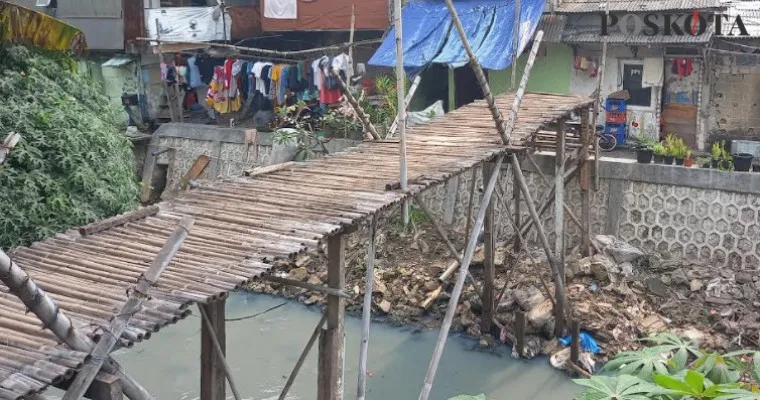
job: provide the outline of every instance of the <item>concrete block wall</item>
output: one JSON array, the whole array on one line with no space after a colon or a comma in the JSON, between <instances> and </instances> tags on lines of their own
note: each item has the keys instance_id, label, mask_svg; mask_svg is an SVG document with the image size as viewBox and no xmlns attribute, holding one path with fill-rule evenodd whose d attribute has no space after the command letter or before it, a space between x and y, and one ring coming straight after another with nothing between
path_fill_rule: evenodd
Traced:
<instances>
[{"instance_id":1,"label":"concrete block wall","mask_svg":"<svg viewBox=\"0 0 760 400\"><path fill-rule=\"evenodd\" d=\"M722 58L713 65L710 78L712 82L712 94L707 114L708 132L708 140L727 136L735 139L760 140L760 65L738 65L729 59Z\"/></svg>"},{"instance_id":2,"label":"concrete block wall","mask_svg":"<svg viewBox=\"0 0 760 400\"><path fill-rule=\"evenodd\" d=\"M591 212L591 233L616 235L631 244L642 248L737 269L760 270L760 174L671 166L636 164L633 160L603 159L599 166L600 190L592 193ZM470 186L471 172L466 172L448 183L457 187L455 191L443 184L427 192L423 198L440 219L449 211L452 228L464 233ZM507 206L497 197L493 198L498 202L497 213L500 240L507 239L512 233L511 223L503 214L512 210L512 174L505 169L499 182L507 199ZM543 198L548 188L534 168L524 163L523 170L535 202ZM580 194L576 178L566 186L566 202L580 219ZM580 243L580 229L566 216L565 222L567 247L574 247ZM536 160L547 179L553 180L554 155L535 155ZM553 205L542 217L542 222L551 243L554 238ZM456 193L454 203L447 206L447 194L451 197L452 191ZM476 192L474 218L482 195ZM526 207L522 205L523 222L529 219ZM478 170L476 189L483 184ZM527 240L537 240L534 231Z\"/></svg>"}]
</instances>

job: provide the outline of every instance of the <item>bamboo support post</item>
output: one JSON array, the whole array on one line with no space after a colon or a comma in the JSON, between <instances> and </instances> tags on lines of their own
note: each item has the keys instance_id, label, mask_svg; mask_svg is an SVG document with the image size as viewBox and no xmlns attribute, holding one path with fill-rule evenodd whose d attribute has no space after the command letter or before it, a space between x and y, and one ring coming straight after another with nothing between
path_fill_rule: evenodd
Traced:
<instances>
[{"instance_id":1,"label":"bamboo support post","mask_svg":"<svg viewBox=\"0 0 760 400\"><path fill-rule=\"evenodd\" d=\"M528 153L527 156L528 160L529 160L539 176L542 180L547 186L551 186L552 184L547 178L545 174L541 170L532 155ZM576 224L580 228L582 228L582 221L578 219L576 215L565 201L563 204L564 210L570 218L572 222ZM554 191L552 193L552 199L555 195ZM557 190L553 187L552 185L552 190Z\"/></svg>"},{"instance_id":2,"label":"bamboo support post","mask_svg":"<svg viewBox=\"0 0 760 400\"><path fill-rule=\"evenodd\" d=\"M542 200L539 204L538 213L539 216L543 215L550 207L554 202L555 196L555 192L556 188L552 184L550 191L544 196ZM578 171L577 166L570 168L565 174L564 179L565 185L569 182ZM534 226L534 220L530 218L521 228L521 230L523 237L527 236L530 228ZM533 205L535 206L535 202Z\"/></svg>"},{"instance_id":3,"label":"bamboo support post","mask_svg":"<svg viewBox=\"0 0 760 400\"><path fill-rule=\"evenodd\" d=\"M355 32L356 13L355 12L355 4L352 4L351 11L350 27L349 38L349 43L348 54L349 62L347 76L347 80L350 86L352 76L353 77L354 74L353 47Z\"/></svg>"},{"instance_id":4,"label":"bamboo support post","mask_svg":"<svg viewBox=\"0 0 760 400\"><path fill-rule=\"evenodd\" d=\"M467 36L457 12L453 4L453 0L445 0L446 5L451 16L454 24L459 34L461 41L469 59L469 63L475 74L495 123L499 134L504 144L510 144L509 134L510 130L508 129L503 116L496 105L494 96L490 89L488 82L483 70L478 61L476 56L469 43Z\"/></svg>"},{"instance_id":5,"label":"bamboo support post","mask_svg":"<svg viewBox=\"0 0 760 400\"><path fill-rule=\"evenodd\" d=\"M364 400L366 396L367 370L367 359L369 342L372 307L372 297L374 286L374 270L376 243L377 215L373 215L370 224L370 235L368 245L368 249L365 279L365 290L363 302L362 323L362 337L360 347L359 367L357 393L357 400Z\"/></svg>"},{"instance_id":6,"label":"bamboo support post","mask_svg":"<svg viewBox=\"0 0 760 400\"><path fill-rule=\"evenodd\" d=\"M590 167L588 149L592 137L589 125L589 110L585 108L581 112L581 141L583 145L580 150L579 159L579 183L581 198L581 253L583 257L587 257L591 255L590 218L591 220L590 209Z\"/></svg>"},{"instance_id":7,"label":"bamboo support post","mask_svg":"<svg viewBox=\"0 0 760 400\"><path fill-rule=\"evenodd\" d=\"M8 288L10 292L18 297L28 309L36 315L45 327L51 331L55 336L73 350L89 353L94 348L95 343L75 327L69 317L61 311L53 299L37 286L31 278L4 252L0 249L0 279ZM120 377L124 394L132 400L152 400L150 393L124 372L122 367L116 361L109 357L103 366L105 372L116 375Z\"/></svg>"},{"instance_id":8,"label":"bamboo support post","mask_svg":"<svg viewBox=\"0 0 760 400\"><path fill-rule=\"evenodd\" d=\"M356 99L350 91L347 85L339 75L339 73L331 68L330 72L339 84L340 88L347 100L354 110L362 123L366 131L365 134L368 139L380 140L380 137L375 127L370 120L368 116Z\"/></svg>"},{"instance_id":9,"label":"bamboo support post","mask_svg":"<svg viewBox=\"0 0 760 400\"><path fill-rule=\"evenodd\" d=\"M580 324L578 320L573 320L571 323L572 338L571 339L571 352L570 361L577 365L580 355Z\"/></svg>"},{"instance_id":10,"label":"bamboo support post","mask_svg":"<svg viewBox=\"0 0 760 400\"><path fill-rule=\"evenodd\" d=\"M445 230L435 218L434 214L432 212L422 200L420 195L415 195L414 198L416 202L428 219L433 225L439 235L446 245L450 252L455 258L461 264L462 258L454 245L450 240Z\"/></svg>"},{"instance_id":11,"label":"bamboo support post","mask_svg":"<svg viewBox=\"0 0 760 400\"><path fill-rule=\"evenodd\" d=\"M526 320L526 314L522 311L515 311L515 345L518 357L522 358L524 355L525 338Z\"/></svg>"},{"instance_id":12,"label":"bamboo support post","mask_svg":"<svg viewBox=\"0 0 760 400\"><path fill-rule=\"evenodd\" d=\"M285 278L269 275L261 275L259 279L270 282L302 288L327 294L328 295L340 297L346 299L350 299L353 297L342 290L335 289L331 287L327 287Z\"/></svg>"},{"instance_id":13,"label":"bamboo support post","mask_svg":"<svg viewBox=\"0 0 760 400\"><path fill-rule=\"evenodd\" d=\"M602 58L600 67L600 71L597 78L597 82L594 105L594 115L592 121L592 128L594 132L596 131L596 127L600 111L602 94L601 91L602 84L604 80L606 67L608 48L608 38L606 35L602 37ZM594 190L596 191L600 190L599 169L600 150L599 143L599 138L596 138L596 133L591 137L595 137L595 163L594 186ZM609 19L609 1L605 1L605 16Z\"/></svg>"},{"instance_id":14,"label":"bamboo support post","mask_svg":"<svg viewBox=\"0 0 760 400\"><path fill-rule=\"evenodd\" d=\"M404 104L405 110L407 110L419 85L421 81L421 75L417 75L411 84L405 99ZM386 138L390 138L393 137L398 127L399 121L399 117L398 112L386 135Z\"/></svg>"},{"instance_id":15,"label":"bamboo support post","mask_svg":"<svg viewBox=\"0 0 760 400\"><path fill-rule=\"evenodd\" d=\"M303 350L282 391L277 400L285 400L288 392L292 386L302 366L311 350L311 349L318 338L327 318L326 314L323 314L321 318Z\"/></svg>"},{"instance_id":16,"label":"bamboo support post","mask_svg":"<svg viewBox=\"0 0 760 400\"><path fill-rule=\"evenodd\" d=\"M516 158L512 158L513 167L519 182L521 191L524 197L530 215L534 223L540 243L547 257L549 264L552 269L555 285L561 299L565 297L564 277L560 275L553 252L540 221L540 217L536 209L528 186L519 164ZM555 299L555 306L559 300Z\"/></svg>"},{"instance_id":17,"label":"bamboo support post","mask_svg":"<svg viewBox=\"0 0 760 400\"><path fill-rule=\"evenodd\" d=\"M484 221L486 212L490 202L497 183L499 174L504 157L499 157L494 166L494 172L489 179L482 202L465 250L460 272L450 298L448 307L446 312L435 348L425 379L419 398L419 400L427 400L429 396L437 370L445 345L462 292L469 267L472 260L480 229ZM450 0L446 1L450 4Z\"/></svg>"},{"instance_id":18,"label":"bamboo support post","mask_svg":"<svg viewBox=\"0 0 760 400\"><path fill-rule=\"evenodd\" d=\"M491 330L492 322L495 316L495 306L494 302L495 294L495 253L496 249L495 220L495 201L490 201L486 210L484 221L484 267L482 299L483 307L481 321L481 332L487 335ZM493 175L498 173L493 170L493 163L483 163L483 173L484 181Z\"/></svg>"},{"instance_id":19,"label":"bamboo support post","mask_svg":"<svg viewBox=\"0 0 760 400\"><path fill-rule=\"evenodd\" d=\"M184 217L179 223L179 225L170 236L146 272L138 278L138 282L129 293L128 298L119 311L114 317L107 329L108 335L103 335L91 352L91 357L85 363L64 395L62 400L79 400L84 395L110 353L127 327L133 315L139 312L144 301L149 298L149 290L155 286L160 277L182 245L194 223L194 217Z\"/></svg>"},{"instance_id":20,"label":"bamboo support post","mask_svg":"<svg viewBox=\"0 0 760 400\"><path fill-rule=\"evenodd\" d=\"M521 200L519 184L516 177L514 171L513 174L512 191L513 197L514 217L513 219L516 226L515 231L514 252L517 253L521 251L524 243L520 230L521 223L522 219L521 204ZM514 153L511 157L517 157Z\"/></svg>"},{"instance_id":21,"label":"bamboo support post","mask_svg":"<svg viewBox=\"0 0 760 400\"><path fill-rule=\"evenodd\" d=\"M177 122L173 109L168 83L162 79L162 82L167 99L167 104L169 108L170 117L172 122ZM160 40L160 26L159 19L157 18L155 19L156 29L156 38L158 42L158 49L159 59L161 63L165 62L162 48Z\"/></svg>"},{"instance_id":22,"label":"bamboo support post","mask_svg":"<svg viewBox=\"0 0 760 400\"><path fill-rule=\"evenodd\" d=\"M560 119L557 130L556 141L555 168L555 195L554 226L555 240L554 257L560 278L563 282L562 287L559 285L555 286L555 297L556 301L555 314L555 337L561 337L564 330L564 314L565 300L564 295L560 295L564 286L565 274L565 265L564 261L565 257L564 203L565 193L564 177L565 157L565 119Z\"/></svg>"},{"instance_id":23,"label":"bamboo support post","mask_svg":"<svg viewBox=\"0 0 760 400\"><path fill-rule=\"evenodd\" d=\"M222 365L225 374L231 390L232 390L235 400L241 400L242 398L238 390L232 377L231 369L226 361L225 352L218 336L217 327L212 321L203 305L199 304L198 307L203 320L204 325L213 345L218 360ZM220 400L225 398L223 391L219 397ZM223 316L223 312L222 317L221 325L224 325ZM221 304L224 300L219 301Z\"/></svg>"},{"instance_id":24,"label":"bamboo support post","mask_svg":"<svg viewBox=\"0 0 760 400\"><path fill-rule=\"evenodd\" d=\"M513 30L512 45L513 59L511 71L510 91L514 91L516 82L517 71L517 67L519 59L520 26L521 18L521 0L516 0L515 5L515 9Z\"/></svg>"},{"instance_id":25,"label":"bamboo support post","mask_svg":"<svg viewBox=\"0 0 760 400\"><path fill-rule=\"evenodd\" d=\"M473 167L472 169L471 176L469 195L467 211L466 223L465 238L469 237L471 228L472 220L472 216L474 204L475 191L477 180L477 169Z\"/></svg>"},{"instance_id":26,"label":"bamboo support post","mask_svg":"<svg viewBox=\"0 0 760 400\"><path fill-rule=\"evenodd\" d=\"M318 392L319 396L318 400L343 400L343 394L343 373L342 369L344 357L344 321L345 299L334 295L329 295L327 301L327 327L323 332L320 345L320 358L324 364L320 366L320 376ZM328 284L332 289L341 290L345 285L345 235L329 236L327 244L328 266Z\"/></svg>"},{"instance_id":27,"label":"bamboo support post","mask_svg":"<svg viewBox=\"0 0 760 400\"><path fill-rule=\"evenodd\" d=\"M506 128L507 135L511 135L511 133L515 127L518 113L529 79L537 54L543 38L544 32L540 29L535 35L532 46L521 81L520 85L515 95ZM513 63L513 69L515 66ZM505 144L509 144L507 141Z\"/></svg>"},{"instance_id":28,"label":"bamboo support post","mask_svg":"<svg viewBox=\"0 0 760 400\"><path fill-rule=\"evenodd\" d=\"M401 190L405 191L408 186L407 153L406 133L407 117L405 99L406 98L403 41L402 0L393 0L394 8L394 23L395 39L396 65L395 69L396 79L397 109L399 140L399 156L400 182ZM409 222L409 204L405 199L402 203L402 219L405 227Z\"/></svg>"}]
</instances>

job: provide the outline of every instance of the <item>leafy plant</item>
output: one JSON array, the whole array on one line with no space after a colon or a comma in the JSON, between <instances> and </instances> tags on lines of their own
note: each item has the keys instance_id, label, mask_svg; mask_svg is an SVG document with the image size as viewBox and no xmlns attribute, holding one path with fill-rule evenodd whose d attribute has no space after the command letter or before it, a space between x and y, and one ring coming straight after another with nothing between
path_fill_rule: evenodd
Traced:
<instances>
[{"instance_id":1,"label":"leafy plant","mask_svg":"<svg viewBox=\"0 0 760 400\"><path fill-rule=\"evenodd\" d=\"M615 377L595 376L574 381L587 389L576 399L581 400L640 400L644 399L665 400L701 400L705 399L728 400L760 400L760 352L746 350L723 354L705 352L696 347L695 343L672 334L664 333L643 340L654 345L638 351L623 352L608 363L603 369L617 373Z\"/></svg>"},{"instance_id":2,"label":"leafy plant","mask_svg":"<svg viewBox=\"0 0 760 400\"><path fill-rule=\"evenodd\" d=\"M347 137L348 132L362 132L362 124L358 119L347 116L331 109L322 119L323 127L334 132L339 132L343 134L343 137Z\"/></svg>"},{"instance_id":3,"label":"leafy plant","mask_svg":"<svg viewBox=\"0 0 760 400\"><path fill-rule=\"evenodd\" d=\"M666 155L681 159L686 158L689 149L682 138L676 136L670 133L666 138L666 142L665 147L666 151Z\"/></svg>"},{"instance_id":4,"label":"leafy plant","mask_svg":"<svg viewBox=\"0 0 760 400\"><path fill-rule=\"evenodd\" d=\"M652 149L655 155L660 156L665 156L667 151L666 150L665 146L660 142L659 142L652 146Z\"/></svg>"},{"instance_id":5,"label":"leafy plant","mask_svg":"<svg viewBox=\"0 0 760 400\"><path fill-rule=\"evenodd\" d=\"M653 150L654 146L660 142L656 139L651 137L640 135L635 137L635 141L638 147L643 148L650 150Z\"/></svg>"},{"instance_id":6,"label":"leafy plant","mask_svg":"<svg viewBox=\"0 0 760 400\"><path fill-rule=\"evenodd\" d=\"M712 144L711 151L712 159L718 161L716 160L720 160L725 151L725 141L720 141L722 142L717 142Z\"/></svg>"},{"instance_id":7,"label":"leafy plant","mask_svg":"<svg viewBox=\"0 0 760 400\"><path fill-rule=\"evenodd\" d=\"M3 212L0 222L0 247L10 247L29 244L66 229L125 212L137 206L138 185L135 178L132 144L123 132L124 127L118 111L103 94L99 85L72 69L73 60L64 54L45 51L12 44L0 45L0 95L3 99L3 105L0 109L0 137L13 130L23 136L0 171L0 208Z\"/></svg>"}]
</instances>

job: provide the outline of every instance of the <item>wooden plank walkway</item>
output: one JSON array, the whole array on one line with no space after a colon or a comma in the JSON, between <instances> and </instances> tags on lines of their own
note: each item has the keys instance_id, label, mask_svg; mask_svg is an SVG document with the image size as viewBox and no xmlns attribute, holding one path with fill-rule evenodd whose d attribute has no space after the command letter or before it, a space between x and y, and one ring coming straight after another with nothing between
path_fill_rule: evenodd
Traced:
<instances>
[{"instance_id":1,"label":"wooden plank walkway","mask_svg":"<svg viewBox=\"0 0 760 400\"><path fill-rule=\"evenodd\" d=\"M96 339L126 297L125 290L133 284L155 256L182 216L193 215L197 219L186 241L161 278L142 312L135 316L122 338L122 346L130 346L189 315L188 305L220 299L268 270L271 260L289 257L317 247L321 241L429 187L443 183L448 179L500 154L519 150L540 127L592 103L589 98L544 94L525 94L512 145L508 149L502 145L484 101L480 101L461 108L427 125L410 129L408 136L408 167L410 182L408 193L388 190L399 177L398 144L391 142L368 142L348 151L255 177L207 183L171 201L160 204L158 213L142 212L126 223L82 236L78 233L66 233L11 252L12 259L28 273L40 287L51 295L81 330ZM63 348L4 286L0 289L0 399L16 399L70 377L88 355ZM497 102L503 112L511 108L513 97L499 96Z\"/></svg>"}]
</instances>

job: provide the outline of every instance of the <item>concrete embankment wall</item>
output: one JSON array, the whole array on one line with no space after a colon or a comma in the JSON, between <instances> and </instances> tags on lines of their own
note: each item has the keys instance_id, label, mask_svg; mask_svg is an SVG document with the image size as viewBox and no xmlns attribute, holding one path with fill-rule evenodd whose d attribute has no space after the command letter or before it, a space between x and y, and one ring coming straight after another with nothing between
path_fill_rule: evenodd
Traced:
<instances>
[{"instance_id":1,"label":"concrete embankment wall","mask_svg":"<svg viewBox=\"0 0 760 400\"><path fill-rule=\"evenodd\" d=\"M760 269L760 173L726 172L708 169L657 165L641 165L632 160L603 158L599 163L600 191L592 192L591 211L591 233L616 235L633 245L646 249L739 269ZM438 216L458 229L464 231L472 173L466 172L448 183L432 189L424 198ZM497 212L501 238L505 240L512 231L510 221L501 213L512 212L512 175L505 168L499 183L509 205L509 210L497 195L494 199L498 202ZM523 162L524 172L535 201L542 198L549 188L530 164ZM580 192L576 178L566 188L566 202L580 218ZM538 154L533 157L550 182L553 181L554 154ZM579 244L580 230L566 215L566 243L571 247ZM543 216L543 223L552 244L554 240L553 206ZM473 219L482 194L477 191ZM482 185L481 171L477 171L477 189ZM528 220L527 208L523 205L523 221Z\"/></svg>"}]
</instances>

